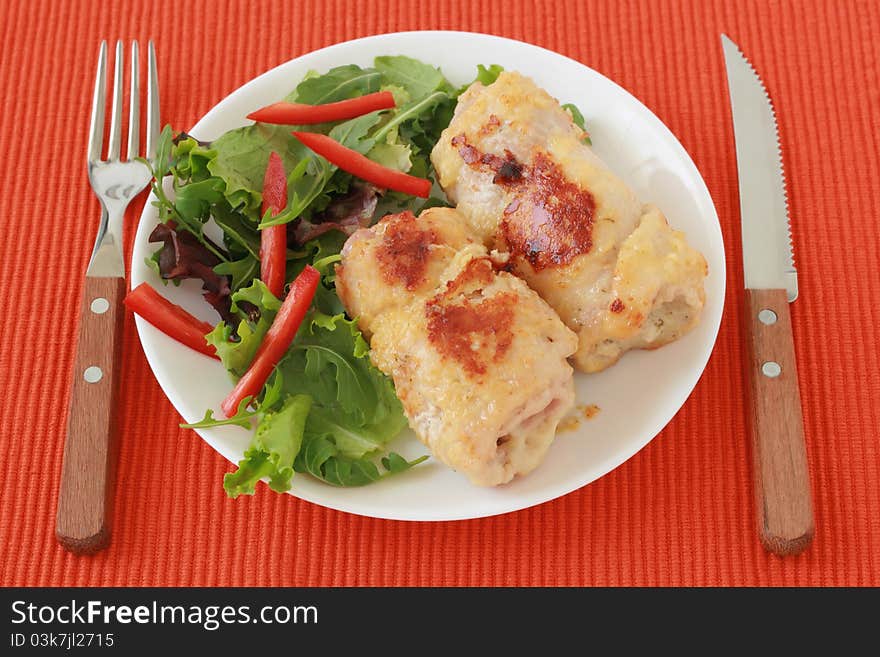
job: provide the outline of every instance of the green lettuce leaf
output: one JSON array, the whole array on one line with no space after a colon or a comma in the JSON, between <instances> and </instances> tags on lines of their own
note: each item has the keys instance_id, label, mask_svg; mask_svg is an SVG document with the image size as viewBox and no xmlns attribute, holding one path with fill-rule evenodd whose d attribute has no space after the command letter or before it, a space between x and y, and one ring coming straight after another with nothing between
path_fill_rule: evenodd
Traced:
<instances>
[{"instance_id":1,"label":"green lettuce leaf","mask_svg":"<svg viewBox=\"0 0 880 657\"><path fill-rule=\"evenodd\" d=\"M372 160L386 167L404 172L408 171L413 167L410 158L412 150L409 145L397 143L376 143L366 155Z\"/></svg>"},{"instance_id":2,"label":"green lettuce leaf","mask_svg":"<svg viewBox=\"0 0 880 657\"><path fill-rule=\"evenodd\" d=\"M259 279L254 279L250 286L238 290L231 295L232 312L239 316L240 321L234 332L230 326L222 321L206 337L208 343L215 346L217 354L225 368L236 378L241 377L246 371L280 307L281 303ZM247 306L241 307L243 302L250 304L257 312L252 314ZM254 314L258 314L258 319L254 320Z\"/></svg>"},{"instance_id":3,"label":"green lettuce leaf","mask_svg":"<svg viewBox=\"0 0 880 657\"><path fill-rule=\"evenodd\" d=\"M216 152L214 158L207 163L209 173L225 182L224 194L231 208L241 207L253 220L257 220L262 199L261 190L269 155L272 151L277 152L284 163L285 171L291 171L305 158L309 156L309 151L291 135L289 127L259 123L253 125L231 130L212 143L212 150Z\"/></svg>"},{"instance_id":4,"label":"green lettuce leaf","mask_svg":"<svg viewBox=\"0 0 880 657\"><path fill-rule=\"evenodd\" d=\"M308 473L334 486L360 486L408 469L424 459L409 461L392 452L379 459L388 443L406 426L406 420L390 379L373 366L369 359L369 348L355 322L341 313L330 315L313 308L306 317L292 345L257 400L245 400L232 418L216 419L209 410L201 421L186 426L194 429L233 424L248 428L257 420L255 438L235 472L223 479L228 495L253 494L257 480L268 477L272 490L288 490L294 469ZM251 285L232 294L232 311L239 316L238 341L230 341L233 332L222 322L208 337L217 348L220 359L234 377L243 375L281 304L257 278ZM340 303L333 289L334 265L346 236L340 233L326 233L305 245L302 263L314 262L323 276L318 292ZM290 406L292 399L299 399L298 411Z\"/></svg>"},{"instance_id":5,"label":"green lettuce leaf","mask_svg":"<svg viewBox=\"0 0 880 657\"><path fill-rule=\"evenodd\" d=\"M179 180L190 180L198 182L211 176L206 164L217 154L212 149L201 144L191 137L181 134L177 139L172 151L173 172Z\"/></svg>"},{"instance_id":6,"label":"green lettuce leaf","mask_svg":"<svg viewBox=\"0 0 880 657\"><path fill-rule=\"evenodd\" d=\"M329 316L312 310L289 352L266 387L257 411L248 411L244 401L233 418L217 420L209 410L203 421L185 426L196 428L235 424L247 427L255 415L259 420L253 440L236 472L225 475L224 488L231 497L253 493L258 480L268 477L270 489L288 491L294 470L308 473L334 486L360 486L409 469L428 457L408 461L395 453L387 454L376 463L376 457L407 423L390 380L369 363L369 349L354 321L346 320L343 315ZM280 409L273 410L283 398ZM254 291L249 298L257 299Z\"/></svg>"},{"instance_id":7,"label":"green lettuce leaf","mask_svg":"<svg viewBox=\"0 0 880 657\"><path fill-rule=\"evenodd\" d=\"M190 218L200 219L207 216L211 205L218 202L223 198L224 184L222 180L214 177L210 177L198 182L191 182L185 185L180 185L175 188L175 205L180 213Z\"/></svg>"},{"instance_id":8,"label":"green lettuce leaf","mask_svg":"<svg viewBox=\"0 0 880 657\"><path fill-rule=\"evenodd\" d=\"M491 64L488 68L479 63L477 66L478 71L474 82L479 82L486 86L490 85L496 81L500 73L504 71L503 67L497 64Z\"/></svg>"},{"instance_id":9,"label":"green lettuce leaf","mask_svg":"<svg viewBox=\"0 0 880 657\"><path fill-rule=\"evenodd\" d=\"M412 99L408 91L399 85L386 83L381 85L381 90L391 92L395 100L396 107L400 107L410 102Z\"/></svg>"},{"instance_id":10,"label":"green lettuce leaf","mask_svg":"<svg viewBox=\"0 0 880 657\"><path fill-rule=\"evenodd\" d=\"M313 400L307 395L295 395L287 398L280 410L267 412L261 418L250 446L245 452L244 459L239 462L237 471L224 475L223 485L228 495L234 499L241 494L253 494L256 482L265 477L269 478L269 487L278 492L288 491L294 471L293 465L302 445L306 422Z\"/></svg>"},{"instance_id":11,"label":"green lettuce leaf","mask_svg":"<svg viewBox=\"0 0 880 657\"><path fill-rule=\"evenodd\" d=\"M369 348L355 322L341 315L331 316L313 310L300 329L288 355L278 366L284 381L285 394L310 394L316 403L309 416L308 431L309 435L332 439L340 453L348 457L359 458L378 451L406 426L406 420L390 379L373 366L369 359Z\"/></svg>"}]
</instances>

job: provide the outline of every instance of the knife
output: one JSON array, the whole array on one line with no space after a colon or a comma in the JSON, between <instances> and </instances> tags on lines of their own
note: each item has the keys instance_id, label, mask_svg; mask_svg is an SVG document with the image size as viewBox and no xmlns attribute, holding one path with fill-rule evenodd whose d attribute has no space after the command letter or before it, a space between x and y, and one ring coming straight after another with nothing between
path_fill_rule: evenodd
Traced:
<instances>
[{"instance_id":1,"label":"knife","mask_svg":"<svg viewBox=\"0 0 880 657\"><path fill-rule=\"evenodd\" d=\"M789 306L798 296L797 274L794 265L783 168L774 111L765 87L754 69L732 40L722 33L721 38L727 74L734 129L740 198L745 292L745 330L747 338L747 424L751 436L753 468L759 535L765 549L780 555L796 554L807 548L814 534L814 521L800 397Z\"/></svg>"}]
</instances>

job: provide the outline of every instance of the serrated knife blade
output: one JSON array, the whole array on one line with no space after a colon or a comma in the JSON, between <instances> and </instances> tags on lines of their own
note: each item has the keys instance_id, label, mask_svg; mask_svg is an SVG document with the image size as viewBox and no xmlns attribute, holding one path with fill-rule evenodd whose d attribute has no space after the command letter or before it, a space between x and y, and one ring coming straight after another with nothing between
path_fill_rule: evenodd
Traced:
<instances>
[{"instance_id":1,"label":"serrated knife blade","mask_svg":"<svg viewBox=\"0 0 880 657\"><path fill-rule=\"evenodd\" d=\"M780 555L796 554L807 548L813 538L814 524L804 429L789 305L798 295L797 276L793 262L783 170L774 111L768 95L757 73L732 40L722 34L722 44L728 79L733 121L739 183L745 289L744 294L744 312L747 424L752 446L753 475L759 536L765 549Z\"/></svg>"},{"instance_id":2,"label":"serrated knife blade","mask_svg":"<svg viewBox=\"0 0 880 657\"><path fill-rule=\"evenodd\" d=\"M784 174L775 115L772 103L760 78L750 63L733 41L722 34L722 44L727 72L736 144L742 229L743 263L745 286L750 289L785 289L790 303L798 296L798 284L792 249Z\"/></svg>"}]
</instances>

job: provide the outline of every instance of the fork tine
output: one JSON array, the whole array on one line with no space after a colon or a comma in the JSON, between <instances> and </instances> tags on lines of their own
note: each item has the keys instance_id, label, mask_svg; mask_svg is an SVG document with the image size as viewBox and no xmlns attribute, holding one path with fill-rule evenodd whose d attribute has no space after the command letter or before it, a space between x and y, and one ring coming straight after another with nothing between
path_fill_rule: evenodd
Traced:
<instances>
[{"instance_id":1,"label":"fork tine","mask_svg":"<svg viewBox=\"0 0 880 657\"><path fill-rule=\"evenodd\" d=\"M149 85L147 101L147 131L146 135L147 145L147 152L146 157L150 162L154 162L156 155L156 148L160 131L159 97L159 93L156 58L154 44L152 40L148 43L148 71Z\"/></svg>"},{"instance_id":2,"label":"fork tine","mask_svg":"<svg viewBox=\"0 0 880 657\"><path fill-rule=\"evenodd\" d=\"M131 161L139 155L139 133L140 129L139 120L139 50L138 42L136 40L132 42L131 51L131 71L130 102L130 110L128 140L127 160Z\"/></svg>"},{"instance_id":3,"label":"fork tine","mask_svg":"<svg viewBox=\"0 0 880 657\"><path fill-rule=\"evenodd\" d=\"M109 137L110 141L107 157L108 161L114 161L119 159L121 147L121 131L123 100L123 66L124 54L122 41L117 41L115 54L114 81L110 133Z\"/></svg>"},{"instance_id":4,"label":"fork tine","mask_svg":"<svg viewBox=\"0 0 880 657\"><path fill-rule=\"evenodd\" d=\"M89 128L88 161L100 161L103 138L104 122L104 109L106 94L106 72L107 42L103 41L100 48L92 107L90 129Z\"/></svg>"}]
</instances>

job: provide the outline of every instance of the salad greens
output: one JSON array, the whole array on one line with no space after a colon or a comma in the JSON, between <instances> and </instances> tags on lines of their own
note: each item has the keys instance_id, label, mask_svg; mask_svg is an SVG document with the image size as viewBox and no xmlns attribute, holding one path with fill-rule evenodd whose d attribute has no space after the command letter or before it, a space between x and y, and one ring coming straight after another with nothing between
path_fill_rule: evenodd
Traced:
<instances>
[{"instance_id":1,"label":"salad greens","mask_svg":"<svg viewBox=\"0 0 880 657\"><path fill-rule=\"evenodd\" d=\"M235 425L254 429L253 439L236 471L225 475L223 485L229 497L254 493L256 482L265 478L273 491L288 491L295 473L304 473L335 486L361 486L409 469L428 457L408 461L387 449L390 442L407 424L391 380L369 362L369 347L354 319L347 318L334 287L334 266L346 237L386 213L445 205L443 197L421 199L381 189L357 179L312 152L290 134L294 130L321 133L383 165L419 177L434 179L430 153L451 119L458 97L469 85L454 87L436 67L405 56L376 56L372 67L340 66L321 74L310 71L283 100L313 105L340 101L379 91L391 91L397 107L331 123L301 126L256 124L229 131L212 142L202 142L184 133L174 136L167 125L159 139L153 186L160 222L150 240L163 243L147 262L167 283L195 277L203 282L204 296L223 318L206 337L234 381L246 373L282 304L260 280L261 228L287 223L286 282L292 281L309 264L322 274L312 305L294 340L256 399L246 398L231 418L219 419L209 409L201 421L181 426L194 428ZM262 184L271 152L280 155L287 177L287 207L276 215L261 216ZM478 66L475 81L491 85L502 70L499 65ZM572 107L573 118L583 122L579 112Z\"/></svg>"},{"instance_id":2,"label":"salad greens","mask_svg":"<svg viewBox=\"0 0 880 657\"><path fill-rule=\"evenodd\" d=\"M370 459L407 425L391 381L369 363L369 349L354 321L341 314L330 316L314 308L307 317L287 355L278 365L254 411L243 408L232 418L215 420L210 409L202 421L184 426L193 428L238 424L249 428L252 417L257 417L257 429L253 441L237 471L224 477L224 486L230 496L253 492L256 481L268 476L273 490L288 490L293 471L304 472L332 484L343 486L362 485L408 468L422 461L426 456L410 462L393 453L383 459L384 473ZM276 308L279 303L257 280L249 295ZM242 356L232 348L219 352L224 365L232 372ZM218 346L222 340L215 329L210 341Z\"/></svg>"},{"instance_id":3,"label":"salad greens","mask_svg":"<svg viewBox=\"0 0 880 657\"><path fill-rule=\"evenodd\" d=\"M278 364L257 399L243 402L234 417L219 419L209 409L201 421L183 426L191 428L233 425L254 429L253 439L236 471L225 475L224 488L231 497L254 492L257 481L265 478L274 491L287 491L296 471L336 486L360 486L406 470L425 459L408 460L386 449L388 444L407 424L391 380L370 363L368 346L354 320L347 318L334 288L334 264L347 235L385 213L442 204L442 198L418 199L368 186L310 151L290 134L294 130L320 132L390 168L425 177L434 177L429 153L450 120L459 92L436 68L403 56L376 57L373 67L339 66L323 74L309 73L284 100L319 105L388 89L394 96L398 107L339 122L305 126L280 126L259 123L229 131L208 144L185 134L174 136L168 126L161 135L154 185L160 221L172 230L157 231L156 241L164 242L148 262L166 280L202 278L207 299L224 318L207 337L234 381L246 372L282 303L260 281L260 228L288 223L287 282L292 280L310 263L323 274L313 304L288 352ZM262 184L270 152L278 152L288 176L287 208L275 216L260 216ZM478 77L485 82L501 70L498 66L478 69Z\"/></svg>"}]
</instances>

